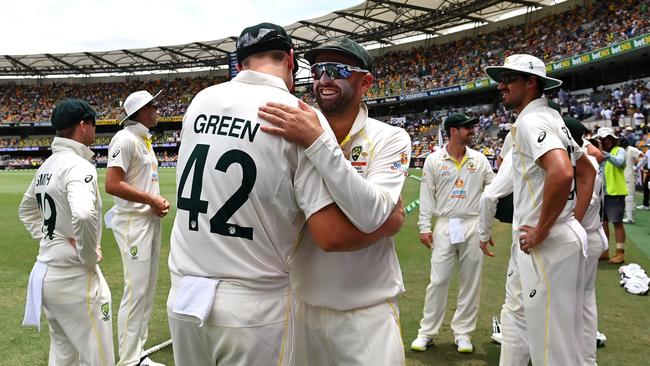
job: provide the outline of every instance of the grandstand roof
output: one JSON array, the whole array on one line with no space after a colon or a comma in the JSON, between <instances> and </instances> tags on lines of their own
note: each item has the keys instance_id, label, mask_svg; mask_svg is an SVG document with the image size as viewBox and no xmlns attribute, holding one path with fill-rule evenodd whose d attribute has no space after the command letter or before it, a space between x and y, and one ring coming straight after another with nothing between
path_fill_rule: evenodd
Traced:
<instances>
[{"instance_id":1,"label":"grandstand roof","mask_svg":"<svg viewBox=\"0 0 650 366\"><path fill-rule=\"evenodd\" d=\"M420 35L438 36L448 29L463 25L475 23L483 24L499 20L502 15L523 8L533 9L554 4L555 0L514 0L510 1L492 0L393 0L389 1L366 1L356 6L336 11L321 17L299 21L285 27L294 40L297 51L301 53L331 38L347 36L365 45L378 43L388 45L405 38ZM228 55L235 50L236 35L226 38L204 42L195 42L186 44L135 49L125 49L97 52L85 52L54 54L16 55L0 55L0 76L43 76L50 75L147 72L224 66L228 64Z\"/></svg>"}]
</instances>

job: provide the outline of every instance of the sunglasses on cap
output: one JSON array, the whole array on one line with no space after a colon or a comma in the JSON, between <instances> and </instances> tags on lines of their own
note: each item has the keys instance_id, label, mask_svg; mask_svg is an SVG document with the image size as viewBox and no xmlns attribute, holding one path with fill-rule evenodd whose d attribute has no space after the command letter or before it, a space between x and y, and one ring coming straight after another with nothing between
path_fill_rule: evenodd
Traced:
<instances>
[{"instance_id":1,"label":"sunglasses on cap","mask_svg":"<svg viewBox=\"0 0 650 366\"><path fill-rule=\"evenodd\" d=\"M332 79L347 79L351 76L353 72L369 73L369 71L361 68L344 64L331 62L322 62L311 65L311 70L312 76L314 80L318 80L322 77L323 73L327 73L328 77Z\"/></svg>"}]
</instances>

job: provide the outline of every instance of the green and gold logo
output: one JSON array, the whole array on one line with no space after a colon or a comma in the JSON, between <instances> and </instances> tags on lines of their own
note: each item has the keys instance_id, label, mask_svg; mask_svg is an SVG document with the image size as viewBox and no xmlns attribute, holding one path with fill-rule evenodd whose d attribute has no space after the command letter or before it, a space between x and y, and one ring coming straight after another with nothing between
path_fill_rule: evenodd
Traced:
<instances>
[{"instance_id":1,"label":"green and gold logo","mask_svg":"<svg viewBox=\"0 0 650 366\"><path fill-rule=\"evenodd\" d=\"M137 246L134 246L130 248L130 252L131 256L135 258L136 256L137 258L138 250Z\"/></svg>"},{"instance_id":2,"label":"green and gold logo","mask_svg":"<svg viewBox=\"0 0 650 366\"><path fill-rule=\"evenodd\" d=\"M110 318L110 310L109 303L105 303L101 305L100 309L103 317L102 318L103 321L108 321Z\"/></svg>"},{"instance_id":3,"label":"green and gold logo","mask_svg":"<svg viewBox=\"0 0 650 366\"><path fill-rule=\"evenodd\" d=\"M361 146L357 146L352 149L352 153L351 156L354 161L357 161L359 157L360 156L362 151L362 147Z\"/></svg>"}]
</instances>

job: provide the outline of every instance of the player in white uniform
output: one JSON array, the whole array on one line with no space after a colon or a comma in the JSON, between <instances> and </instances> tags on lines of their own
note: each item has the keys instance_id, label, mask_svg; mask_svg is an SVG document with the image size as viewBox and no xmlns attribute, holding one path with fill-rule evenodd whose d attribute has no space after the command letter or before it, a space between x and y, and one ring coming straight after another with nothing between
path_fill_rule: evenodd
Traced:
<instances>
[{"instance_id":1,"label":"player in white uniform","mask_svg":"<svg viewBox=\"0 0 650 366\"><path fill-rule=\"evenodd\" d=\"M41 303L48 320L51 340L49 358L49 365L86 365L99 366L114 365L111 312L111 296L109 288L98 266L101 259L101 225L102 201L98 190L96 169L90 160L94 154L88 147L95 139L95 112L85 100L67 99L58 104L53 112L51 122L57 133L52 143L52 154L37 171L20 204L19 217L33 238L40 240L39 254L30 276L24 325L40 325Z\"/></svg>"},{"instance_id":2,"label":"player in white uniform","mask_svg":"<svg viewBox=\"0 0 650 366\"><path fill-rule=\"evenodd\" d=\"M168 301L168 314L176 365L288 365L293 363L294 344L292 299L289 276L289 259L304 235L312 237L326 251L355 249L392 234L401 226L404 214L390 207L387 216L401 218L393 227L369 221L364 212L335 205L321 177L302 148L283 139L260 131L268 123L258 117L258 107L270 101L298 107L298 99L290 94L295 66L291 39L281 27L266 22L243 29L236 46L240 72L232 81L204 89L193 100L184 117L177 173L178 209L172 233L169 263L172 283ZM316 136L322 147L336 145L329 131ZM344 211L368 231L378 229L368 236L355 228L344 216ZM320 121L327 130L327 123L320 113ZM197 298L194 293L205 295Z\"/></svg>"},{"instance_id":3,"label":"player in white uniform","mask_svg":"<svg viewBox=\"0 0 650 366\"><path fill-rule=\"evenodd\" d=\"M107 214L106 225L112 229L122 257L124 281L124 290L118 314L118 348L120 357L118 365L122 366L141 365L160 365L147 357L141 360L148 333L148 326L153 310L161 243L161 218L168 214L169 202L160 195L157 158L152 148L150 129L157 125L158 114L154 99L160 92L154 96L145 90L132 93L125 99L124 106L127 117L122 120L124 128L116 133L109 145L105 187L106 192L114 196L115 204Z\"/></svg>"},{"instance_id":4,"label":"player in white uniform","mask_svg":"<svg viewBox=\"0 0 650 366\"><path fill-rule=\"evenodd\" d=\"M492 181L494 174L486 157L479 152L468 147L472 142L474 135L474 127L478 120L461 114L452 114L445 121L443 126L450 141L444 148L428 156L424 163L420 193L420 213L419 218L420 242L431 250L431 271L430 282L427 286L423 314L417 337L410 346L413 350L424 351L438 333L443 321L447 303L448 290L454 263L458 260L460 277L457 308L451 323L458 351L462 353L470 353L474 351L469 334L475 329L479 306L480 282L483 256L479 248L478 221L479 198L484 187ZM431 232L431 220L434 214L437 218L435 228Z\"/></svg>"},{"instance_id":5,"label":"player in white uniform","mask_svg":"<svg viewBox=\"0 0 650 366\"><path fill-rule=\"evenodd\" d=\"M599 258L603 251L607 249L608 243L603 228L600 214L603 191L602 179L599 164L596 158L590 155L586 155L596 173L593 190L589 206L581 222L587 234L588 242L587 258L585 262L584 273L583 339L584 353L584 365L596 366L596 354L597 314L595 284ZM573 117L565 116L564 121L574 140L588 152L587 146L589 142L583 140L583 135L589 130Z\"/></svg>"},{"instance_id":6,"label":"player in white uniform","mask_svg":"<svg viewBox=\"0 0 650 366\"><path fill-rule=\"evenodd\" d=\"M583 293L575 290L583 285L583 269L587 246L586 232L572 214L575 206L578 219L582 218L590 202L595 173L582 151L572 139L559 114L548 106L546 99L541 98L543 91L560 85L561 81L546 76L545 67L542 61L530 55L513 55L506 58L503 66L486 67L486 74L499 83L505 105L519 114L512 130L513 148L513 190L514 196L513 237L520 245L513 253L515 265L513 270L520 276L521 294L514 301L519 301L515 316L502 311L502 342L500 365L525 365L529 361L518 352L526 352L526 347L515 347L527 343L533 365L578 365L583 363L582 330L582 318L574 315L583 311ZM574 166L581 172L574 176ZM524 318L525 324L516 320Z\"/></svg>"},{"instance_id":7,"label":"player in white uniform","mask_svg":"<svg viewBox=\"0 0 650 366\"><path fill-rule=\"evenodd\" d=\"M367 230L384 221L398 202L407 171L410 155L410 138L405 131L368 117L367 107L360 100L372 82L373 59L363 47L348 38L340 38L329 41L306 53L305 57L310 63L314 79L313 92L320 108L335 133L337 141L314 140L322 129L314 120L314 114L303 104L300 109L272 104L261 109L260 115L272 122L277 121L282 135L290 139L294 136L300 137L295 141L308 148L305 152L323 177L332 196L338 205L353 210L367 221L359 224ZM296 363L302 365L401 365L405 362L396 297L404 291L403 282L393 239L386 236L366 248L350 253L326 253L317 246L311 236L305 235L292 259L291 279L297 302ZM295 117L296 121L288 126L290 117ZM306 131L313 126L317 132Z\"/></svg>"},{"instance_id":8,"label":"player in white uniform","mask_svg":"<svg viewBox=\"0 0 650 366\"><path fill-rule=\"evenodd\" d=\"M636 171L637 163L643 156L643 152L632 145L628 145L625 149L626 165L625 163L624 173L628 194L625 198L625 215L622 223L635 223L634 216L634 210L636 206L634 201L636 190L637 173Z\"/></svg>"}]
</instances>

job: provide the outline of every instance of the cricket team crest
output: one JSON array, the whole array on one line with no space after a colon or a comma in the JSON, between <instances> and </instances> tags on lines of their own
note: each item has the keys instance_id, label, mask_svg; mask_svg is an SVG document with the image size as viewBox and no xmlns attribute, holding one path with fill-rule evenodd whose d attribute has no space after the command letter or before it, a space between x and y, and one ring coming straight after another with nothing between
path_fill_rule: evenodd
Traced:
<instances>
[{"instance_id":1,"label":"cricket team crest","mask_svg":"<svg viewBox=\"0 0 650 366\"><path fill-rule=\"evenodd\" d=\"M110 308L109 303L105 303L100 306L100 310L102 315L102 320L105 321L109 321L110 319Z\"/></svg>"},{"instance_id":2,"label":"cricket team crest","mask_svg":"<svg viewBox=\"0 0 650 366\"><path fill-rule=\"evenodd\" d=\"M469 160L467 164L467 170L471 173L473 173L477 171L477 167L475 162L473 160Z\"/></svg>"},{"instance_id":3,"label":"cricket team crest","mask_svg":"<svg viewBox=\"0 0 650 366\"><path fill-rule=\"evenodd\" d=\"M357 161L358 160L360 156L362 151L362 147L360 146L356 146L352 149L351 153L351 157L353 161Z\"/></svg>"},{"instance_id":4,"label":"cricket team crest","mask_svg":"<svg viewBox=\"0 0 650 366\"><path fill-rule=\"evenodd\" d=\"M138 249L138 247L136 246L134 246L129 249L130 256L131 254L132 259L137 259Z\"/></svg>"},{"instance_id":5,"label":"cricket team crest","mask_svg":"<svg viewBox=\"0 0 650 366\"><path fill-rule=\"evenodd\" d=\"M368 166L368 154L361 145L353 147L350 152L349 159L351 160L351 164L355 169L358 173L364 176L367 172Z\"/></svg>"}]
</instances>

